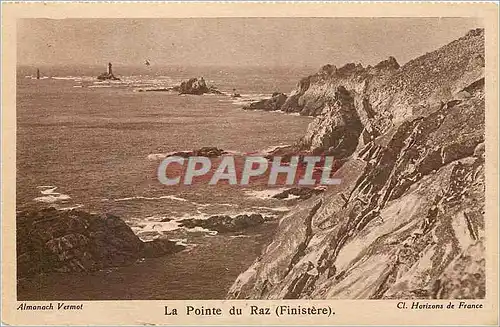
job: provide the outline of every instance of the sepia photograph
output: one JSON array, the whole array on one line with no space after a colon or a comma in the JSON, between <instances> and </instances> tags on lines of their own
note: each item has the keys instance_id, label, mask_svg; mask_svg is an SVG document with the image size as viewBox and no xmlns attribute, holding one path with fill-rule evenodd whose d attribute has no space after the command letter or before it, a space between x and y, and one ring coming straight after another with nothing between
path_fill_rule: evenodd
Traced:
<instances>
[{"instance_id":1,"label":"sepia photograph","mask_svg":"<svg viewBox=\"0 0 500 327\"><path fill-rule=\"evenodd\" d=\"M18 21L17 130L17 261L18 295L19 300L84 299L296 299L300 298L355 299L403 298L408 299L483 298L485 294L484 251L484 31L478 19L306 18L233 18L227 19L25 19ZM303 186L280 179L269 185L267 173L249 179L247 186L224 179L213 185L202 175L189 184L166 185L158 181L157 170L166 157L209 158L211 177L225 156L232 156L236 181L240 180L246 156L258 154L272 160L281 156L282 167L293 165L292 156L332 156L336 163L332 173L340 179L340 184ZM172 164L171 172L186 175L179 163Z\"/></svg>"},{"instance_id":2,"label":"sepia photograph","mask_svg":"<svg viewBox=\"0 0 500 327\"><path fill-rule=\"evenodd\" d=\"M489 164L498 160L486 154L499 140L487 137L487 130L498 123L488 119L488 87L492 88L486 39L495 33L480 16L295 17L289 14L272 16L200 17L50 17L26 15L15 20L15 80L15 91L9 94L15 104L15 125L10 139L16 151L1 161L15 162L13 193L12 258L14 302L10 305L17 315L46 311L84 312L89 303L120 303L132 300L174 301L157 305L160 316L216 316L228 313L202 301L221 301L233 305L230 316L335 316L335 300L388 300L395 311L434 312L451 308L470 314L492 308L484 301L497 293L496 271L489 268L497 234L488 234L487 210L493 199L487 192ZM283 300L272 307L244 300ZM149 324L149 320L131 320L122 323Z\"/></svg>"}]
</instances>

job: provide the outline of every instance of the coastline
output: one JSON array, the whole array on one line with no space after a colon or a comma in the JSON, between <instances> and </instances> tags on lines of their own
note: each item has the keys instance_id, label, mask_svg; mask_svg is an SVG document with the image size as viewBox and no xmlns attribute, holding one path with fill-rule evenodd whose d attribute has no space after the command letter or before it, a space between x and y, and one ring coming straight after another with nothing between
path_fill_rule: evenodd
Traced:
<instances>
[{"instance_id":1,"label":"coastline","mask_svg":"<svg viewBox=\"0 0 500 327\"><path fill-rule=\"evenodd\" d=\"M412 290L405 290L405 281L396 281L402 276L413 281L411 287L420 283L418 276L410 276L409 270L428 256L439 256L440 267L425 268L418 274L431 273L433 282L427 280L422 298L443 296L431 293L435 283L441 283L462 257L484 252L482 244L482 221L479 215L484 198L480 193L481 173L484 164L484 120L477 116L473 123L465 118L484 109L484 56L480 47L485 30L475 29L449 44L400 66L392 56L374 66L364 67L360 64L350 63L339 68L327 64L317 73L301 79L292 94L274 93L271 98L258 101L250 109L291 113L316 117L308 127L307 132L291 146L268 154L289 156L297 152L332 155L342 160L339 175L346 180L342 185L330 188L324 194L306 198L280 220L280 226L263 254L251 264L244 259L248 269L239 275L229 291L228 298L289 298L347 296L361 297L369 293L371 298L413 296ZM463 209L452 201L458 194L472 196L474 220L464 211L471 239L461 237L462 222L435 223L438 213ZM399 255L404 249L379 244L377 240L385 235L383 231L393 233L400 244L414 246L420 257L401 265ZM181 93L203 94L211 92L203 79L190 79L181 89ZM433 243L448 243L448 228L455 232L453 246L445 253L428 249ZM414 220L403 221L411 231L411 236L399 231L397 223L401 209ZM422 72L427 69L449 72L455 79L446 80L445 74L428 76ZM396 261L390 269L383 263L369 263L380 257ZM484 279L482 266L474 261L470 265L478 269L479 281L470 281L474 285ZM405 201L417 203L418 214L403 205ZM365 251L379 248L383 255L370 257ZM351 292L341 285L352 283L361 284ZM365 267L367 272L351 271L351 265ZM479 297L485 297L480 284L473 292ZM446 190L438 192L438 183L450 184ZM268 280L280 281L272 289L268 288ZM482 135L469 124L483 127ZM465 140L457 136L462 130L467 131ZM472 182L463 179L463 174L474 176ZM208 234L203 236L222 239L226 236ZM433 191L424 195L420 189L428 187ZM286 190L283 196L301 196ZM369 245L361 246L367 237ZM454 126L463 119L462 126ZM161 159L156 155L147 159ZM220 250L220 243L212 249ZM294 245L287 246L289 238ZM181 151L183 155L195 154Z\"/></svg>"}]
</instances>

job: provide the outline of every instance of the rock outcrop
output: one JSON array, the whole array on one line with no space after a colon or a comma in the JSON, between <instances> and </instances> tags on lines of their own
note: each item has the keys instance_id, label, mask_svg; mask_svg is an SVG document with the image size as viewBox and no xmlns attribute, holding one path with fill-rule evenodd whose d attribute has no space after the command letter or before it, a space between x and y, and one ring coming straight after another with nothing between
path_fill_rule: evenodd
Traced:
<instances>
[{"instance_id":1,"label":"rock outcrop","mask_svg":"<svg viewBox=\"0 0 500 327\"><path fill-rule=\"evenodd\" d=\"M216 147L201 147L203 148L193 150L191 151L181 151L173 152L168 154L169 157L173 156L184 157L182 158L187 158L195 156L202 156L211 158L215 158L227 153L227 152L223 150Z\"/></svg>"},{"instance_id":2,"label":"rock outcrop","mask_svg":"<svg viewBox=\"0 0 500 327\"><path fill-rule=\"evenodd\" d=\"M202 147L202 148L194 150L193 150L191 155L193 156L197 156L214 157L218 157L226 153L225 151L216 147Z\"/></svg>"},{"instance_id":3,"label":"rock outcrop","mask_svg":"<svg viewBox=\"0 0 500 327\"><path fill-rule=\"evenodd\" d=\"M242 214L234 217L223 215L212 216L206 219L184 219L179 222L181 226L188 228L200 227L206 229L222 233L229 232L235 232L243 230L248 228L257 226L261 224L265 221L261 214Z\"/></svg>"},{"instance_id":4,"label":"rock outcrop","mask_svg":"<svg viewBox=\"0 0 500 327\"><path fill-rule=\"evenodd\" d=\"M325 190L325 189L318 187L312 188L314 187L295 187L286 190L273 196L273 198L278 199L296 199L305 200L310 198L315 195L322 194Z\"/></svg>"},{"instance_id":5,"label":"rock outcrop","mask_svg":"<svg viewBox=\"0 0 500 327\"><path fill-rule=\"evenodd\" d=\"M114 74L105 72L97 76L97 79L100 80L113 80L118 81L121 79L117 77Z\"/></svg>"},{"instance_id":6,"label":"rock outcrop","mask_svg":"<svg viewBox=\"0 0 500 327\"><path fill-rule=\"evenodd\" d=\"M161 256L179 251L183 248L172 241L164 239L158 239L148 242L142 242L125 222L119 218L111 215L98 215L76 210L64 211L59 211L53 208L49 208L38 211L24 212L18 213L16 230L17 252L17 266L18 278L20 278L39 273L54 271L58 272L89 271L97 270L108 267L127 265L133 263L139 258Z\"/></svg>"},{"instance_id":7,"label":"rock outcrop","mask_svg":"<svg viewBox=\"0 0 500 327\"><path fill-rule=\"evenodd\" d=\"M177 87L175 87L171 90L177 91L181 94L202 95L207 93L218 94L224 94L215 87L213 86L207 86L207 85L203 77L198 78L192 78L186 81L184 81Z\"/></svg>"},{"instance_id":8,"label":"rock outcrop","mask_svg":"<svg viewBox=\"0 0 500 327\"><path fill-rule=\"evenodd\" d=\"M119 80L117 81L121 80L113 74L113 70L112 66L113 66L111 62L107 64L107 71L103 73L102 73L96 78L99 80Z\"/></svg>"},{"instance_id":9,"label":"rock outcrop","mask_svg":"<svg viewBox=\"0 0 500 327\"><path fill-rule=\"evenodd\" d=\"M300 203L281 219L274 239L248 270L240 275L229 291L228 299L418 299L485 298L484 214L485 210L484 144L485 135L484 50L484 30L477 29L441 48L411 61L401 67L392 57L373 67L350 64L338 69L327 65L317 74L301 80L296 90L287 100L282 110L318 115L308 128L307 135L297 144L297 148L320 153L332 153L344 163L334 176L342 179L342 184L329 186L326 192Z\"/></svg>"},{"instance_id":10,"label":"rock outcrop","mask_svg":"<svg viewBox=\"0 0 500 327\"><path fill-rule=\"evenodd\" d=\"M258 110L273 111L280 110L287 98L286 94L276 92L272 94L271 98L258 101L250 103L249 105L243 107L243 109L248 110Z\"/></svg>"},{"instance_id":11,"label":"rock outcrop","mask_svg":"<svg viewBox=\"0 0 500 327\"><path fill-rule=\"evenodd\" d=\"M357 112L354 98L344 86L338 86L335 91L334 98L324 103L324 105L321 118L314 120L310 125L306 134L299 144L299 148L315 153L324 153L339 158L344 158L352 154L356 149L358 143L358 139L362 131L363 127Z\"/></svg>"}]
</instances>

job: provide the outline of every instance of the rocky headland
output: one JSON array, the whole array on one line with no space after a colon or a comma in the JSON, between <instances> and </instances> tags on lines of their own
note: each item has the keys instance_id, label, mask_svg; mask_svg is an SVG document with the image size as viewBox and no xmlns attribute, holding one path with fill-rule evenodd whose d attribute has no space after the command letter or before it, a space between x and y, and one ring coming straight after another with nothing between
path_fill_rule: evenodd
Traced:
<instances>
[{"instance_id":1,"label":"rocky headland","mask_svg":"<svg viewBox=\"0 0 500 327\"><path fill-rule=\"evenodd\" d=\"M115 216L93 214L78 210L60 211L53 208L17 213L16 239L17 245L17 267L18 279L41 273L60 272L94 271L109 267L128 265L133 263L142 258L148 258L161 256L177 252L185 248L172 241L165 239L158 239L147 242L141 241L124 221Z\"/></svg>"},{"instance_id":2,"label":"rocky headland","mask_svg":"<svg viewBox=\"0 0 500 327\"><path fill-rule=\"evenodd\" d=\"M281 107L282 111L316 116L304 137L288 150L333 155L343 164L334 176L342 179L342 183L299 203L281 219L273 240L249 268L235 281L228 294L229 299L417 299L485 298L484 214L485 210L485 157L484 29L474 29L459 39L400 66L392 57L372 67L350 64L337 68L331 65L324 66L318 73L302 79Z\"/></svg>"}]
</instances>

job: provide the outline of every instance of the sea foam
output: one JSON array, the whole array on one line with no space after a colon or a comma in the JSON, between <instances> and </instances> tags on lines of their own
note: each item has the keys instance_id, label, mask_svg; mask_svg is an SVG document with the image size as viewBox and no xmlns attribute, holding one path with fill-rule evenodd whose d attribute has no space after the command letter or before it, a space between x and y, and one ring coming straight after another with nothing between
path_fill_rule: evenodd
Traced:
<instances>
[{"instance_id":1,"label":"sea foam","mask_svg":"<svg viewBox=\"0 0 500 327\"><path fill-rule=\"evenodd\" d=\"M138 196L126 197L112 200L118 202L126 201L143 200L157 200L168 199L176 201L188 202L186 201L189 201L183 198L172 195L166 195L164 196L154 197Z\"/></svg>"},{"instance_id":2,"label":"sea foam","mask_svg":"<svg viewBox=\"0 0 500 327\"><path fill-rule=\"evenodd\" d=\"M37 197L33 199L34 201L48 203L53 203L59 201L67 200L71 198L69 195L60 193L54 191L58 188L55 186L39 186L36 188L43 189L39 192L44 196Z\"/></svg>"}]
</instances>

